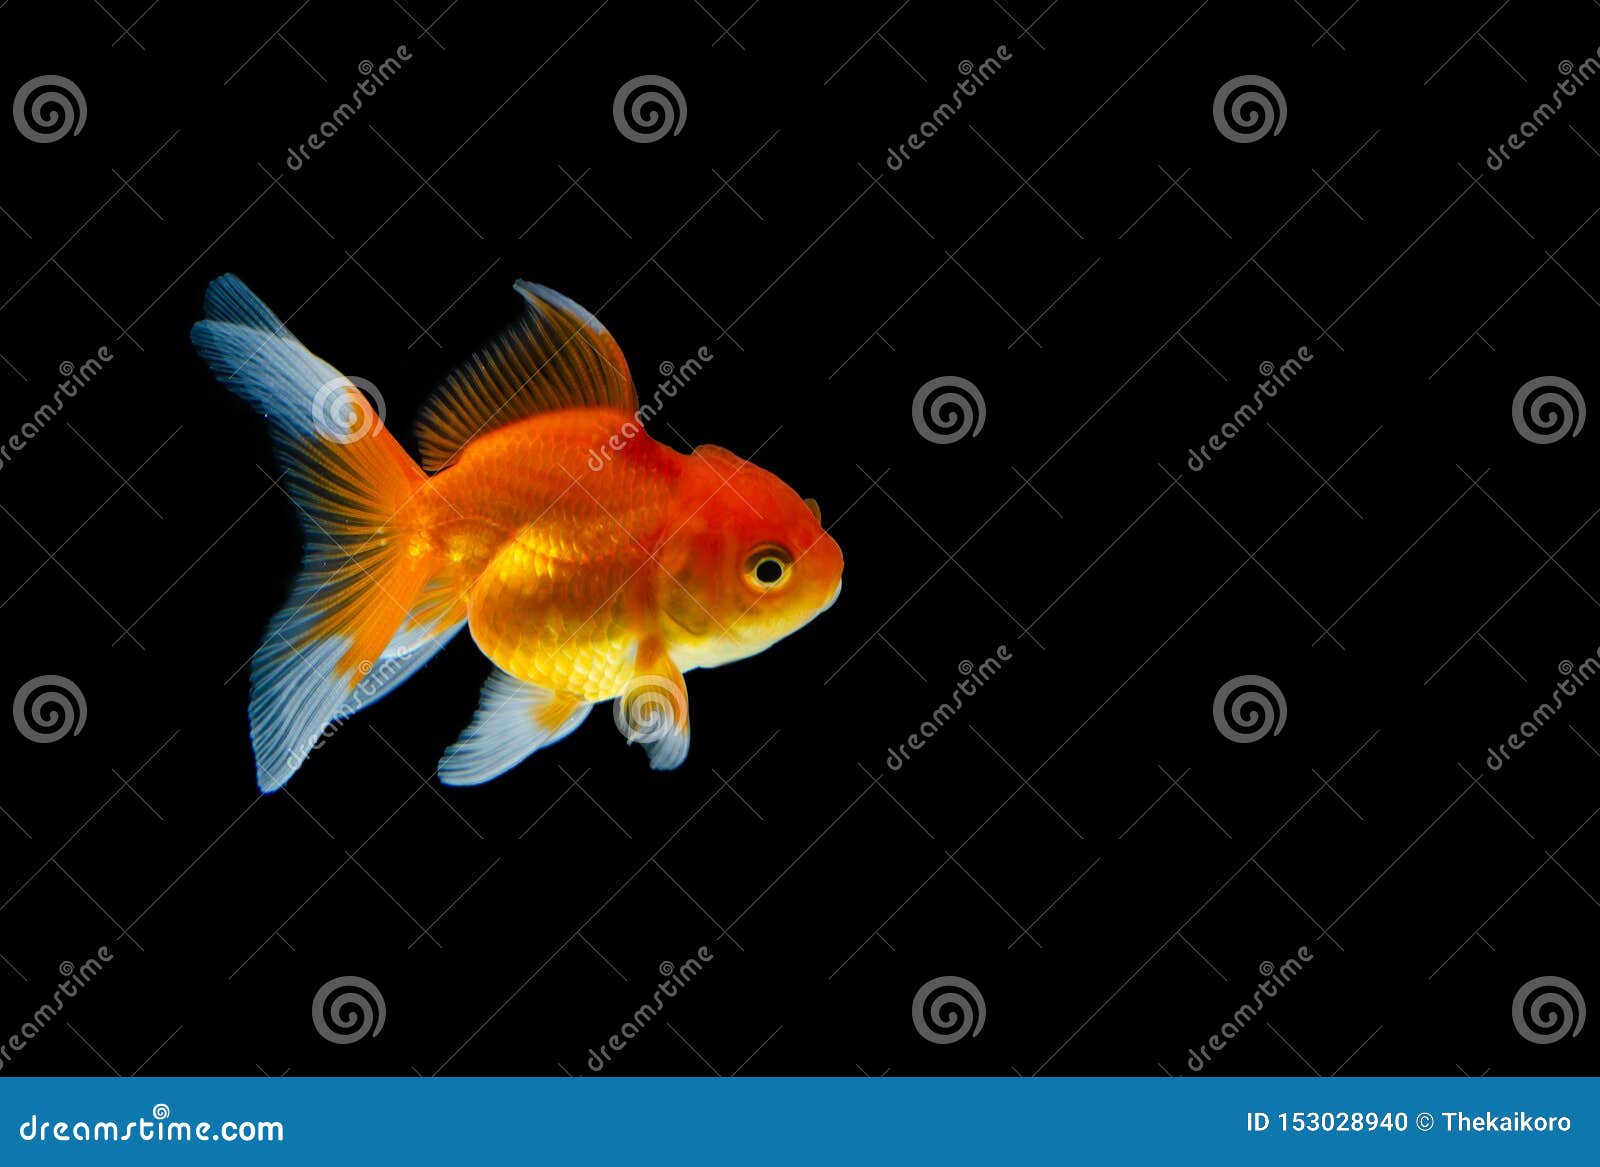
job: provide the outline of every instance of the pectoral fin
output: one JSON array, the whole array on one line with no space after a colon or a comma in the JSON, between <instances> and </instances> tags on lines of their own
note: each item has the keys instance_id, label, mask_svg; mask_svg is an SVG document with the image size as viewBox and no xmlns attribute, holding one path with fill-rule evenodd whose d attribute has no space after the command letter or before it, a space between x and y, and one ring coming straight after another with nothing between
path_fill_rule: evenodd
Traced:
<instances>
[{"instance_id":1,"label":"pectoral fin","mask_svg":"<svg viewBox=\"0 0 1600 1167\"><path fill-rule=\"evenodd\" d=\"M615 702L614 713L617 726L628 740L645 746L653 770L676 769L687 757L690 737L687 692L683 676L659 642L641 644L636 657L634 675Z\"/></svg>"}]
</instances>

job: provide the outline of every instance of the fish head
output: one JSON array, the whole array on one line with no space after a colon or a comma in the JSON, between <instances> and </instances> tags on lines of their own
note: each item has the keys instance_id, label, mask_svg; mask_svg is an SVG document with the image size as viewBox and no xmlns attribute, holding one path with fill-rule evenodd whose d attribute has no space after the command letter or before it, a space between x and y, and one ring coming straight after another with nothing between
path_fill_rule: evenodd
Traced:
<instances>
[{"instance_id":1,"label":"fish head","mask_svg":"<svg viewBox=\"0 0 1600 1167\"><path fill-rule=\"evenodd\" d=\"M751 656L804 626L835 603L842 589L843 555L838 543L824 530L817 502L803 498L780 478L717 446L700 446L690 455L688 476L693 485L684 495L691 512L657 557L664 567L661 597L669 639L688 649L687 659L702 667Z\"/></svg>"}]
</instances>

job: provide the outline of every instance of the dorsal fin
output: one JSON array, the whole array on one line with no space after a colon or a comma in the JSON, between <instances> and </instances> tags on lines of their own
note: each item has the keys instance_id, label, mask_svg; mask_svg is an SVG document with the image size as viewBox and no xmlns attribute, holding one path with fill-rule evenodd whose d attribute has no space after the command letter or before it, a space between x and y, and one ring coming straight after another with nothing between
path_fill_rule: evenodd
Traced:
<instances>
[{"instance_id":1,"label":"dorsal fin","mask_svg":"<svg viewBox=\"0 0 1600 1167\"><path fill-rule=\"evenodd\" d=\"M538 413L569 408L599 407L634 413L638 403L625 360L614 338L594 316L566 296L520 279L514 286L526 303L522 318L452 373L421 411L416 428L422 464L431 473L450 465L475 436Z\"/></svg>"}]
</instances>

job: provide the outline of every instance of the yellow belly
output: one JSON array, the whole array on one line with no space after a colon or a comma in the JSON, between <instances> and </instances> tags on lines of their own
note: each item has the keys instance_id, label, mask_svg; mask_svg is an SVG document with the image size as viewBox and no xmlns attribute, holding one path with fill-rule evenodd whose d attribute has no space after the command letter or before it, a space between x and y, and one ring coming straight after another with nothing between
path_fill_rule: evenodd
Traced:
<instances>
[{"instance_id":1,"label":"yellow belly","mask_svg":"<svg viewBox=\"0 0 1600 1167\"><path fill-rule=\"evenodd\" d=\"M631 660L641 631L636 595L642 575L636 562L587 563L560 556L564 548L532 545L538 542L525 532L502 549L478 579L468 598L469 627L477 645L496 665L520 679L595 702L617 696L631 673Z\"/></svg>"},{"instance_id":2,"label":"yellow belly","mask_svg":"<svg viewBox=\"0 0 1600 1167\"><path fill-rule=\"evenodd\" d=\"M638 639L660 625L653 610L654 566L649 556L660 534L679 456L640 435L596 472L589 456L616 431L618 416L570 411L539 416L486 434L430 482L435 497L428 529L431 548L445 560L476 644L497 666L522 680L594 702L616 697L629 679Z\"/></svg>"}]
</instances>

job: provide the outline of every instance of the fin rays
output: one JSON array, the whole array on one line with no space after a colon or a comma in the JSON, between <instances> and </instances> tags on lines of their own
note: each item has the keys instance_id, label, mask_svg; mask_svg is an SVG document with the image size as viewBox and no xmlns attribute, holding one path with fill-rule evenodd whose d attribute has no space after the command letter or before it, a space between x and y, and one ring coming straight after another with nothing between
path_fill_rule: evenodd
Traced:
<instances>
[{"instance_id":1,"label":"fin rays","mask_svg":"<svg viewBox=\"0 0 1600 1167\"><path fill-rule=\"evenodd\" d=\"M484 783L513 768L532 753L564 738L579 726L592 707L573 695L554 692L518 679L497 668L484 684L474 719L455 744L447 749L437 769L442 782L448 785L475 785Z\"/></svg>"},{"instance_id":2,"label":"fin rays","mask_svg":"<svg viewBox=\"0 0 1600 1167\"><path fill-rule=\"evenodd\" d=\"M205 297L207 316L190 330L193 343L221 382L267 417L282 472L281 484L296 506L306 544L302 568L285 607L273 618L252 663L251 723L259 786L264 791L277 790L298 769L327 726L347 704L362 706L355 687L382 659L436 568L428 558L409 555L408 538L398 517L427 479L385 428L359 390L330 365L312 354L242 282L229 274L213 282ZM402 679L420 667L420 660L402 671Z\"/></svg>"},{"instance_id":3,"label":"fin rays","mask_svg":"<svg viewBox=\"0 0 1600 1167\"><path fill-rule=\"evenodd\" d=\"M567 408L606 408L631 413L638 407L626 361L612 336L595 317L568 298L544 287L519 280L514 286L525 302L523 317L455 370L424 408L415 427L424 468L431 473L450 465L475 436L537 413Z\"/></svg>"},{"instance_id":4,"label":"fin rays","mask_svg":"<svg viewBox=\"0 0 1600 1167\"><path fill-rule=\"evenodd\" d=\"M525 304L521 319L453 372L422 412L417 427L423 465L411 460L354 383L311 352L239 279L228 274L211 283L205 297L206 318L192 326L191 341L220 382L266 417L283 474L277 482L294 503L305 541L301 571L252 660L249 712L260 789L277 790L300 768L330 725L367 708L424 668L466 624L465 592L429 534L435 529L427 493L441 494L424 473L448 467L478 434L545 411L587 407L632 413L638 404L625 360L615 341L594 316L563 295L522 280L515 285ZM448 785L476 785L491 780L576 730L594 706L583 697L538 686L496 668L483 685L472 721L439 761L438 777ZM615 706L617 724L629 741L644 746L653 770L681 766L689 750L689 718L683 676L654 632L634 649L632 678ZM679 623L702 618L685 610Z\"/></svg>"}]
</instances>

